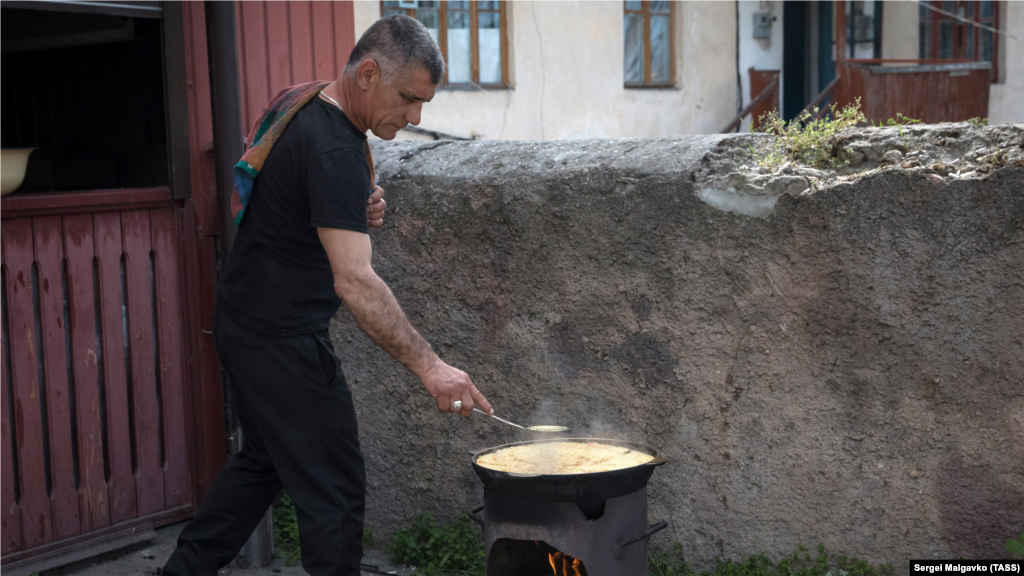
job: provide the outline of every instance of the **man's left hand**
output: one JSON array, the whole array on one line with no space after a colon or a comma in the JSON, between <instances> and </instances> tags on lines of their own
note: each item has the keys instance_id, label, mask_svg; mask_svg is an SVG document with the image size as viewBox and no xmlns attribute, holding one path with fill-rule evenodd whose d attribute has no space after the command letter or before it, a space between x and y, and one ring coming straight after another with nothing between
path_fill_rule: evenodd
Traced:
<instances>
[{"instance_id":1,"label":"man's left hand","mask_svg":"<svg viewBox=\"0 0 1024 576\"><path fill-rule=\"evenodd\" d=\"M387 202L383 199L384 191L381 187L376 186L367 203L367 210L368 222L370 227L381 227L383 224L383 217Z\"/></svg>"}]
</instances>

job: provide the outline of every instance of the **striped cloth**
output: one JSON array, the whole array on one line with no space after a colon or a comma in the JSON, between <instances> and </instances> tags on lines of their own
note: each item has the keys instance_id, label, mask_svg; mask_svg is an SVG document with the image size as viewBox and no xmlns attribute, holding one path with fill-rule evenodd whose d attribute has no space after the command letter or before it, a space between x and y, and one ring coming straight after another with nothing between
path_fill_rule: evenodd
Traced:
<instances>
[{"instance_id":1,"label":"striped cloth","mask_svg":"<svg viewBox=\"0 0 1024 576\"><path fill-rule=\"evenodd\" d=\"M247 140L249 147L240 160L233 168L234 186L231 198L232 215L236 226L240 225L253 190L255 180L263 166L271 150L291 120L299 110L322 91L330 82L318 80L311 82L288 87L275 96L251 127ZM374 166L367 142L365 153L371 175L371 182L375 181Z\"/></svg>"}]
</instances>

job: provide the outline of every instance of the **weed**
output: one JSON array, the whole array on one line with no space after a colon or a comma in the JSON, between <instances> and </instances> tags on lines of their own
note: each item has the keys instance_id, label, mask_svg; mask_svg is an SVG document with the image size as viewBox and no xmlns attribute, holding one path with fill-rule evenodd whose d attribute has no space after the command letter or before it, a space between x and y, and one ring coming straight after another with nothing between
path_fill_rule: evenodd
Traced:
<instances>
[{"instance_id":1,"label":"weed","mask_svg":"<svg viewBox=\"0 0 1024 576\"><path fill-rule=\"evenodd\" d=\"M280 557L284 558L286 566L294 566L301 560L301 553L298 527L294 503L287 494L282 492L281 496L275 502L273 506L273 524L275 553Z\"/></svg>"},{"instance_id":2,"label":"weed","mask_svg":"<svg viewBox=\"0 0 1024 576\"><path fill-rule=\"evenodd\" d=\"M897 112L896 117L887 120L887 125L898 127L898 134L900 143L904 146L904 148L909 150L910 146L910 134L904 135L903 127L904 125L921 123L922 119L913 119L903 115L902 113Z\"/></svg>"},{"instance_id":3,"label":"weed","mask_svg":"<svg viewBox=\"0 0 1024 576\"><path fill-rule=\"evenodd\" d=\"M1024 532L1022 532L1016 539L1012 538L1005 543L1005 549L1012 554L1019 556L1024 556Z\"/></svg>"},{"instance_id":4,"label":"weed","mask_svg":"<svg viewBox=\"0 0 1024 576\"><path fill-rule=\"evenodd\" d=\"M977 126L981 127L982 126L989 126L989 118L974 117L965 121L968 123Z\"/></svg>"},{"instance_id":5,"label":"weed","mask_svg":"<svg viewBox=\"0 0 1024 576\"><path fill-rule=\"evenodd\" d=\"M808 164L816 168L838 167L846 163L833 157L833 149L838 132L867 120L860 110L860 99L838 111L834 104L831 108L831 119L828 115L816 120L819 109L815 108L813 112L805 111L788 123L780 118L777 111L771 111L760 118L760 131L771 133L779 136L758 164L774 171L787 159Z\"/></svg>"},{"instance_id":6,"label":"weed","mask_svg":"<svg viewBox=\"0 0 1024 576\"><path fill-rule=\"evenodd\" d=\"M915 124L923 122L921 119L913 119L903 115L903 114L897 112L896 117L887 120L887 124L890 126L901 126L909 124Z\"/></svg>"},{"instance_id":7,"label":"weed","mask_svg":"<svg viewBox=\"0 0 1024 576\"><path fill-rule=\"evenodd\" d=\"M390 547L393 562L421 567L426 574L463 574L473 576L483 576L485 555L483 543L478 530L471 522L468 516L464 515L447 525L437 525L429 512L416 519L409 530L401 529L395 532Z\"/></svg>"},{"instance_id":8,"label":"weed","mask_svg":"<svg viewBox=\"0 0 1024 576\"><path fill-rule=\"evenodd\" d=\"M299 524L295 514L295 503L286 493L282 492L280 497L273 504L273 545L274 553L285 560L285 566L296 566L302 559L302 549L299 544ZM362 528L362 545L371 548L375 546L377 541L374 537L374 528Z\"/></svg>"},{"instance_id":9,"label":"weed","mask_svg":"<svg viewBox=\"0 0 1024 576\"><path fill-rule=\"evenodd\" d=\"M874 565L864 560L842 556L830 557L825 551L824 544L819 544L817 556L812 558L806 547L801 545L792 555L775 563L763 554L750 555L742 561L718 560L715 568L710 572L701 572L700 576L878 576L895 574L892 565ZM671 565L666 558L652 555L649 559L649 573L653 576L699 576L685 561ZM682 561L681 546L677 543L675 547L675 555L678 561Z\"/></svg>"}]
</instances>

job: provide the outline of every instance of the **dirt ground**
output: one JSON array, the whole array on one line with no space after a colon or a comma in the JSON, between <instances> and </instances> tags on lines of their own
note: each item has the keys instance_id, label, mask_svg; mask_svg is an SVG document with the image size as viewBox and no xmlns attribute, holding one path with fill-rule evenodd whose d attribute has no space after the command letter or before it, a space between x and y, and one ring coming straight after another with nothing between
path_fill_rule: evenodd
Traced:
<instances>
[{"instance_id":1,"label":"dirt ground","mask_svg":"<svg viewBox=\"0 0 1024 576\"><path fill-rule=\"evenodd\" d=\"M156 530L157 538L149 542L129 547L70 565L42 572L40 576L140 576L157 567L162 567L173 551L178 535L185 525L185 521ZM288 567L281 558L275 558L270 566L259 568L238 568L231 565L218 573L225 576L302 576L308 574L300 565ZM376 567L376 571L363 571L360 575L369 576L383 573L399 576L408 576L416 573L416 569L406 566L392 566L386 554L381 551L371 549L366 551L363 560L363 565Z\"/></svg>"}]
</instances>

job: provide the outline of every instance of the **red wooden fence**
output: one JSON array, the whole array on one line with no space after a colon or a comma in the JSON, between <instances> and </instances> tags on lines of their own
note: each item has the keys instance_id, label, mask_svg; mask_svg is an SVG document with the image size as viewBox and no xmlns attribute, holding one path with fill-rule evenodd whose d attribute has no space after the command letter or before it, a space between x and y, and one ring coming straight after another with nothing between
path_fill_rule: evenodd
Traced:
<instances>
[{"instance_id":1,"label":"red wooden fence","mask_svg":"<svg viewBox=\"0 0 1024 576\"><path fill-rule=\"evenodd\" d=\"M192 498L185 405L186 367L183 335L177 203L169 199L153 208L40 215L4 218L2 229L3 380L2 473L2 547L5 569L48 544L68 541L84 533L141 519L153 520L190 513Z\"/></svg>"},{"instance_id":2,"label":"red wooden fence","mask_svg":"<svg viewBox=\"0 0 1024 576\"><path fill-rule=\"evenodd\" d=\"M842 62L837 68L840 80L835 93L836 106L841 108L860 99L863 113L870 122L883 123L900 113L907 117L921 120L925 123L958 122L977 117L985 119L988 115L989 91L991 84L991 71L988 62L932 64L901 66L871 66Z\"/></svg>"}]
</instances>

